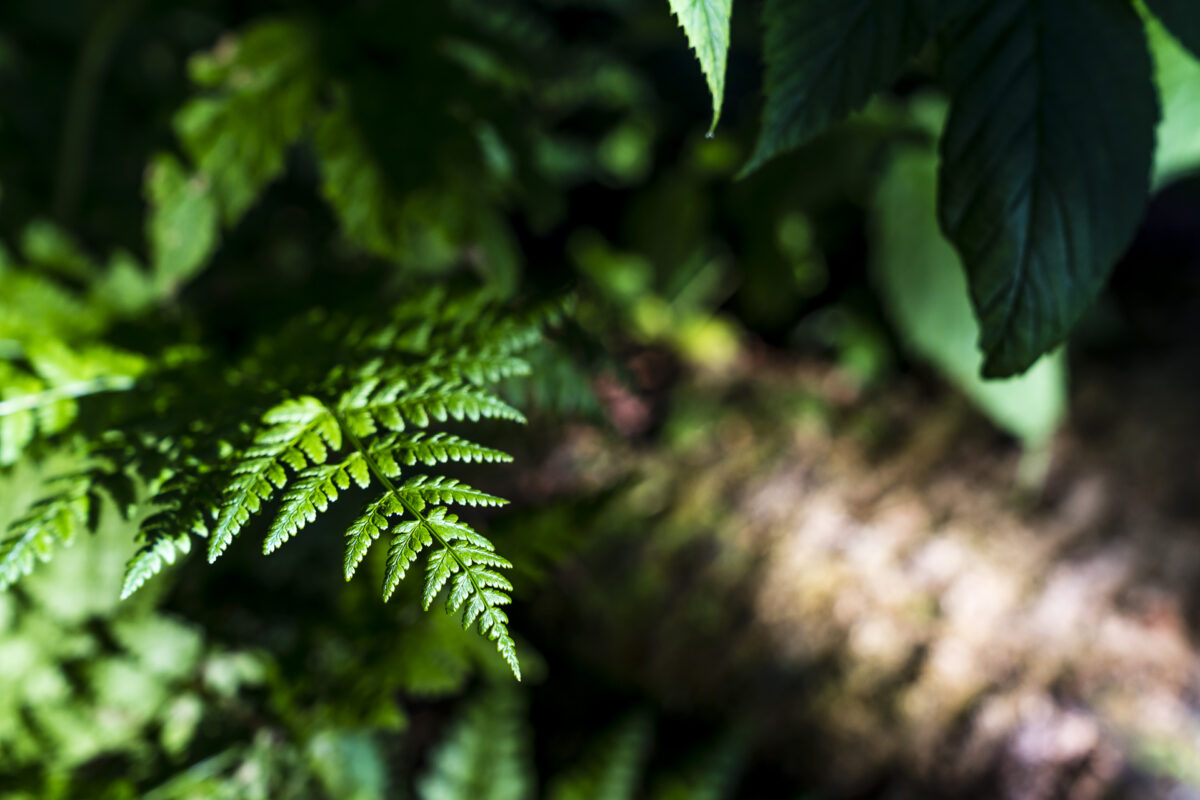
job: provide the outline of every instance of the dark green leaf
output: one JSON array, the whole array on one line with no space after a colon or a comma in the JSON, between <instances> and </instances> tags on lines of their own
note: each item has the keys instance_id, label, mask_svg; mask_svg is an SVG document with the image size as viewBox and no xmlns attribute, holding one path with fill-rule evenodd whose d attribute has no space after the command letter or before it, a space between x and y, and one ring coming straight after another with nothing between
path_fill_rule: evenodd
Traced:
<instances>
[{"instance_id":1,"label":"dark green leaf","mask_svg":"<svg viewBox=\"0 0 1200 800\"><path fill-rule=\"evenodd\" d=\"M744 173L748 173L780 153L803 143L833 122L862 106L872 94L893 81L933 34L939 24L948 14L951 3L933 0L768 0L765 11L766 106L759 140ZM956 7L972 0L961 0Z\"/></svg>"},{"instance_id":2,"label":"dark green leaf","mask_svg":"<svg viewBox=\"0 0 1200 800\"><path fill-rule=\"evenodd\" d=\"M931 149L903 150L894 155L877 188L873 207L877 247L873 251L873 276L880 298L902 341L913 356L929 363L966 395L992 422L1034 448L1044 443L1054 433L1066 411L1066 362L1061 351L1043 358L1025 374L1006 380L983 380L980 375L983 358L975 346L980 331L972 310L961 262L938 228L936 210L936 158Z\"/></svg>"},{"instance_id":3,"label":"dark green leaf","mask_svg":"<svg viewBox=\"0 0 1200 800\"><path fill-rule=\"evenodd\" d=\"M1062 341L1103 284L1115 260L1127 246L1138 223L1148 189L1158 113L1151 78L1151 64L1139 18L1124 0L1000 0L986 5L951 34L944 69L953 104L941 144L940 223L963 258L981 327L980 346L986 355L983 372L987 378L1018 374Z\"/></svg>"}]
</instances>

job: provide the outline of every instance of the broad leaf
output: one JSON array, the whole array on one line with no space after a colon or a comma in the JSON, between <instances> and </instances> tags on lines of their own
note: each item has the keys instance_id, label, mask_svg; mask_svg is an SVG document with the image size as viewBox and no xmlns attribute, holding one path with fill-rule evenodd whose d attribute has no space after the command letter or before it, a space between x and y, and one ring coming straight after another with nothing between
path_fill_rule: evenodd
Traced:
<instances>
[{"instance_id":1,"label":"broad leaf","mask_svg":"<svg viewBox=\"0 0 1200 800\"><path fill-rule=\"evenodd\" d=\"M911 355L930 364L958 388L996 425L1029 445L1036 446L1050 438L1066 411L1066 364L1061 352L1043 357L1025 374L1005 380L984 380L979 376L983 358L974 344L980 332L970 304L961 262L938 228L935 199L937 163L934 152L905 150L894 156L875 194L873 213L876 246L872 259L872 276L886 310Z\"/></svg>"},{"instance_id":2,"label":"broad leaf","mask_svg":"<svg viewBox=\"0 0 1200 800\"><path fill-rule=\"evenodd\" d=\"M984 376L1005 377L1025 371L1044 353L1063 342L1073 324L1096 295L1138 225L1149 186L1157 112L1148 53L1140 19L1125 0L997 0L984 6L950 34L943 71L952 96L951 112L941 141L940 212L942 226L963 257L981 330L980 345L985 355Z\"/></svg>"},{"instance_id":3,"label":"broad leaf","mask_svg":"<svg viewBox=\"0 0 1200 800\"><path fill-rule=\"evenodd\" d=\"M1156 17L1160 19L1175 37L1195 55L1200 56L1200 4L1193 0L1145 0L1146 5Z\"/></svg>"},{"instance_id":4,"label":"broad leaf","mask_svg":"<svg viewBox=\"0 0 1200 800\"><path fill-rule=\"evenodd\" d=\"M892 82L932 35L945 14L938 0L768 0L764 14L766 75L765 80L766 105L759 141L743 173L753 171L771 158L810 139L833 122L862 106L877 91Z\"/></svg>"},{"instance_id":5,"label":"broad leaf","mask_svg":"<svg viewBox=\"0 0 1200 800\"><path fill-rule=\"evenodd\" d=\"M671 9L678 19L699 62L712 96L713 114L709 132L714 130L719 120L723 98L732 5L732 0L669 0Z\"/></svg>"}]
</instances>

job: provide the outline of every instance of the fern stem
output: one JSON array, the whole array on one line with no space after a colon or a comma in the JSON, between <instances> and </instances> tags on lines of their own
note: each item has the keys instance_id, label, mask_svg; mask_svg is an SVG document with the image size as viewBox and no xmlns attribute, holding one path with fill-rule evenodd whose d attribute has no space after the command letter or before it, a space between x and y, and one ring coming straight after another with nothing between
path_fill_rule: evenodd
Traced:
<instances>
[{"instance_id":1,"label":"fern stem","mask_svg":"<svg viewBox=\"0 0 1200 800\"><path fill-rule=\"evenodd\" d=\"M125 391L133 387L135 383L134 378L127 376L106 376L93 379L65 384L40 392L0 401L0 418L25 411L33 410L62 400L73 399L109 391Z\"/></svg>"},{"instance_id":2,"label":"fern stem","mask_svg":"<svg viewBox=\"0 0 1200 800\"><path fill-rule=\"evenodd\" d=\"M476 594L480 597L486 608L493 609L493 605L488 599L481 586L467 564L448 542L428 520L428 518L400 493L394 483L384 474L367 449L338 413L334 412L335 417L353 446L361 453L370 470L401 505L407 511L424 526L438 544L448 551L471 582Z\"/></svg>"},{"instance_id":3,"label":"fern stem","mask_svg":"<svg viewBox=\"0 0 1200 800\"><path fill-rule=\"evenodd\" d=\"M63 126L63 134L59 149L57 174L53 200L54 215L61 221L70 222L77 209L86 172L88 148L101 95L100 87L112 55L122 33L141 5L141 0L120 0L102 8L96 23L85 40L72 81Z\"/></svg>"}]
</instances>

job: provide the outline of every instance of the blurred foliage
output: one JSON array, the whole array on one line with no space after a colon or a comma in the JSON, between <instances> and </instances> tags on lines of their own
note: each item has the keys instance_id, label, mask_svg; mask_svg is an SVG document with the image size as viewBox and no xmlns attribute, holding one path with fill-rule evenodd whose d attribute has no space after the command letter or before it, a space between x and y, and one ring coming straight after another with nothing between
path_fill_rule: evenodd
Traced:
<instances>
[{"instance_id":1,"label":"blurred foliage","mask_svg":"<svg viewBox=\"0 0 1200 800\"><path fill-rule=\"evenodd\" d=\"M779 433L825 423L845 397L886 396L898 371L949 382L1001 429L1032 445L1047 440L1063 415L1065 354L1006 384L984 383L960 262L935 226L932 145L942 104L922 63L884 100L739 181L757 126L758 30L729 20L730 2L613 0L294 3L18 1L6 6L0 53L0 580L0 670L0 798L602 798L711 799L796 789L756 763L750 736L729 718L697 722L627 688L600 686L548 642L521 638L542 584L556 580L578 552L619 533L620 599L576 577L562 637L642 629L644 610L677 590L658 567L699 559L694 532L727 520L726 483L699 474L714 439L742 442L746 423ZM329 416L359 413L355 435L384 447L398 469L455 467L421 501L497 499L449 481L509 481L514 513L436 518L463 535L462 568L511 564L512 638L500 642L531 686L515 687L492 642L463 632L455 616L420 613L423 580L395 581L430 537L359 511L363 470ZM758 368L762 350L783 349L834 363L828 386L752 399L752 421L724 415L745 396L675 387L675 370L713 381ZM1190 54L1152 27L1166 109L1157 175L1164 184L1196 172ZM593 451L587 497L559 498L581 479L554 448L579 418L664 450L662 468L615 487L618 457ZM732 611L715 595L675 603L667 621L680 637L643 646L679 650L720 631ZM516 461L493 478L465 462L504 460L502 452L457 440L479 417L520 418L538 423L521 436L479 423ZM266 564L239 541L211 568L192 555L195 536L219 551L244 524L276 546L309 526ZM579 302L547 338L522 313L570 292ZM764 450L732 448L724 466L749 472ZM489 570L487 590L509 595L507 578ZM117 597L159 571L166 573L123 603ZM852 421L868 439L879 427L866 413ZM388 582L398 602L380 605L375 587ZM748 565L724 562L713 569L729 579ZM394 556L370 543L386 533Z\"/></svg>"}]
</instances>

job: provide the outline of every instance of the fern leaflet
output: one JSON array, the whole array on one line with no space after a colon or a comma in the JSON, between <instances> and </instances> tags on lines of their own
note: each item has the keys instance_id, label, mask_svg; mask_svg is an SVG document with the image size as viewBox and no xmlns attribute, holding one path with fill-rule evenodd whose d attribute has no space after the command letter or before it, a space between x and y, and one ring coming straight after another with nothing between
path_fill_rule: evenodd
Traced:
<instances>
[{"instance_id":1,"label":"fern leaflet","mask_svg":"<svg viewBox=\"0 0 1200 800\"><path fill-rule=\"evenodd\" d=\"M30 573L38 560L47 561L57 545L69 545L78 533L87 529L92 502L89 492L89 484L84 476L71 475L58 479L63 486L58 492L38 501L9 527L9 535L0 542L0 590L7 588L21 577Z\"/></svg>"},{"instance_id":2,"label":"fern leaflet","mask_svg":"<svg viewBox=\"0 0 1200 800\"><path fill-rule=\"evenodd\" d=\"M217 526L209 543L208 556L210 563L221 555L252 515L261 509L263 502L270 500L275 490L284 488L287 483L286 465L296 472L303 471L310 461L313 465L323 464L328 456L328 448L338 449L341 445L341 429L331 412L317 398L307 396L294 400L289 400L268 411L262 421L269 426L259 433L244 459L233 468L235 476L228 486Z\"/></svg>"}]
</instances>

